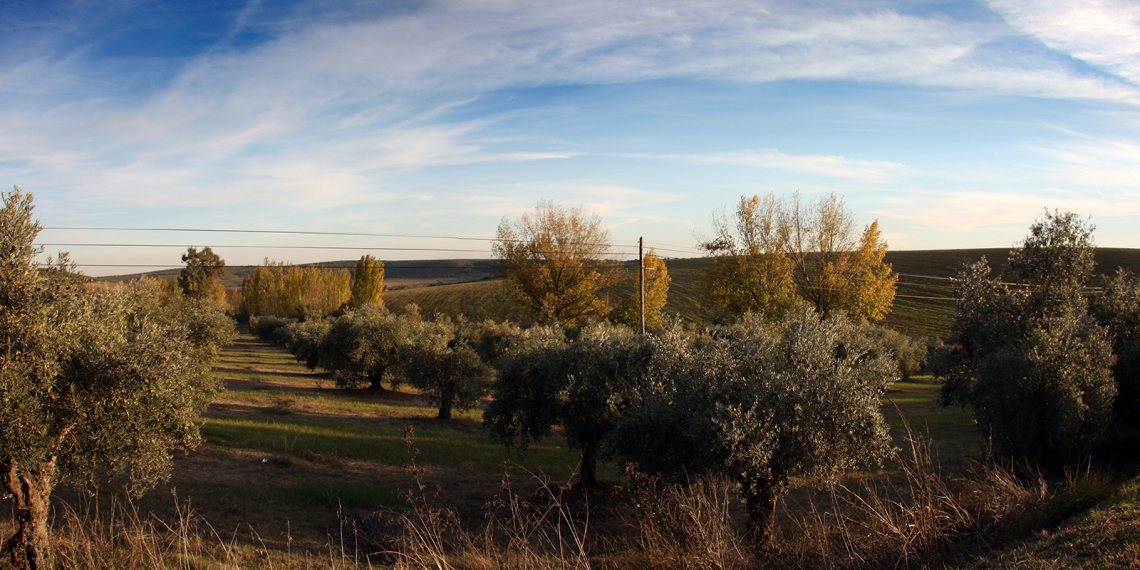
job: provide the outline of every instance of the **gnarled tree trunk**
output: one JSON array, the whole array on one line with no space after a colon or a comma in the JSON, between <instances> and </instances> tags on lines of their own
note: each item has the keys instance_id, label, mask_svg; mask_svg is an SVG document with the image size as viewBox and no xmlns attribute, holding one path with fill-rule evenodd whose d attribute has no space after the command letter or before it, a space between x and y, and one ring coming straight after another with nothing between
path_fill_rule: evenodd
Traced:
<instances>
[{"instance_id":1,"label":"gnarled tree trunk","mask_svg":"<svg viewBox=\"0 0 1140 570\"><path fill-rule=\"evenodd\" d=\"M579 468L579 480L576 486L588 489L600 487L597 477L597 444L593 442L587 442L583 448L581 462Z\"/></svg>"},{"instance_id":2,"label":"gnarled tree trunk","mask_svg":"<svg viewBox=\"0 0 1140 570\"><path fill-rule=\"evenodd\" d=\"M748 538L758 548L769 551L775 547L775 530L776 510L780 495L772 485L765 482L742 485L742 489L749 517L748 526Z\"/></svg>"},{"instance_id":3,"label":"gnarled tree trunk","mask_svg":"<svg viewBox=\"0 0 1140 570\"><path fill-rule=\"evenodd\" d=\"M370 382L369 389L379 391L383 391L384 389L381 383L382 382L386 367L378 367L369 374L369 378Z\"/></svg>"},{"instance_id":4,"label":"gnarled tree trunk","mask_svg":"<svg viewBox=\"0 0 1140 570\"><path fill-rule=\"evenodd\" d=\"M52 567L48 521L51 492L53 488L56 462L56 458L52 457L40 470L23 470L16 460L10 458L6 463L4 477L5 490L13 496L16 506L16 516L19 527L16 533L4 543L2 552L9 555L13 566L19 567L22 559L24 565L33 570L46 570Z\"/></svg>"}]
</instances>

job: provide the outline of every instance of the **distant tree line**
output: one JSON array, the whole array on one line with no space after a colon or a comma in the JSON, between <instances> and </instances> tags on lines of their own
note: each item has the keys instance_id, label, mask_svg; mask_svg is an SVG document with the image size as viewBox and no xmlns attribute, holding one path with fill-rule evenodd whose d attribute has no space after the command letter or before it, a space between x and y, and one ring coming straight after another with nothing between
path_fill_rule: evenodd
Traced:
<instances>
[{"instance_id":1,"label":"distant tree line","mask_svg":"<svg viewBox=\"0 0 1140 570\"><path fill-rule=\"evenodd\" d=\"M235 312L241 320L254 316L290 317L305 320L319 319L345 309L370 304L381 304L384 288L384 267L382 262L370 255L365 255L357 263L353 271L329 269L314 265L303 267L267 260L244 279L239 299L235 303Z\"/></svg>"}]
</instances>

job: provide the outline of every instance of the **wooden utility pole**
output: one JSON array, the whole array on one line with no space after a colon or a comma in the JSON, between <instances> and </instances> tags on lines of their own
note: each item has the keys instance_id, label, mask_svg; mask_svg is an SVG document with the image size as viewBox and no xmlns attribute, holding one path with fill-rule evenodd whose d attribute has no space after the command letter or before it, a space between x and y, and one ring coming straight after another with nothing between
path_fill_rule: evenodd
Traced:
<instances>
[{"instance_id":1,"label":"wooden utility pole","mask_svg":"<svg viewBox=\"0 0 1140 570\"><path fill-rule=\"evenodd\" d=\"M645 336L645 271L644 264L643 237L639 237L639 303L640 325L640 334Z\"/></svg>"}]
</instances>

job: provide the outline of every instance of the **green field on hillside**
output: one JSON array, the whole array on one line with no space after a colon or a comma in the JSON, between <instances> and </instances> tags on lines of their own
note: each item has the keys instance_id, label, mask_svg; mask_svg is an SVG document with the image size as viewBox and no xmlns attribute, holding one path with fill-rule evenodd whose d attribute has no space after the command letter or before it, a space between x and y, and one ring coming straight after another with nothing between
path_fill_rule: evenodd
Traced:
<instances>
[{"instance_id":1,"label":"green field on hillside","mask_svg":"<svg viewBox=\"0 0 1140 570\"><path fill-rule=\"evenodd\" d=\"M899 276L896 299L892 310L883 323L906 333L938 337L948 334L953 311L953 289L949 279L965 261L973 261L985 256L995 270L999 271L1007 256L1009 249L972 249L966 250L889 251L885 260ZM386 293L385 302L391 309L398 309L409 303L416 303L424 313L462 314L470 318L499 320L519 318L523 313L511 303L500 280L488 280L477 282L401 289ZM708 258L666 259L671 282L665 312L703 325L716 321L717 315L703 302L702 288L705 271L712 263ZM1140 249L1100 248L1097 252L1097 275L1113 274L1119 266L1140 273ZM610 302L615 303L634 291L632 277L636 266L628 264L621 269L630 275L630 280L613 294Z\"/></svg>"}]
</instances>

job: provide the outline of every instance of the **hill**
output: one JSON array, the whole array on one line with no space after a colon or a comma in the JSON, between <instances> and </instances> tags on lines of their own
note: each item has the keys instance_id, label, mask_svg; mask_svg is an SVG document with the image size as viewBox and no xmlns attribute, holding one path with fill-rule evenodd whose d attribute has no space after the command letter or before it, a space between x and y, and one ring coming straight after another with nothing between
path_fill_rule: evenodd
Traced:
<instances>
[{"instance_id":1,"label":"hill","mask_svg":"<svg viewBox=\"0 0 1140 570\"><path fill-rule=\"evenodd\" d=\"M484 259L453 259L451 260L404 260L384 261L385 269L385 283L391 289L413 285L477 281L494 277L496 260ZM252 273L257 266L249 265L227 266L224 275L218 280L226 287L240 287L244 279ZM100 280L111 282L128 282L144 276L161 278L170 281L177 277L181 269L169 269L144 273L104 277ZM356 263L356 259L308 264L300 264L301 267L315 266L352 271Z\"/></svg>"},{"instance_id":2,"label":"hill","mask_svg":"<svg viewBox=\"0 0 1140 570\"><path fill-rule=\"evenodd\" d=\"M950 279L964 261L977 260L984 255L997 270L1007 260L1009 248L898 251L888 252L885 259L899 275L898 289L892 312L885 320L885 324L904 332L935 337L947 335L953 312L953 290ZM420 287L388 292L386 302L390 308L398 309L409 303L416 303L426 313L463 314L469 318L484 319L516 318L522 313L513 307L500 280L489 280L478 283L461 283L430 287ZM666 259L671 282L665 312L697 323L712 323L718 316L704 304L701 293L704 271L712 264L709 258ZM1097 253L1097 273L1101 276L1114 273L1119 266L1140 273L1140 249L1098 248ZM632 280L617 289L611 300L615 302L634 291ZM636 266L630 262L627 266L631 279Z\"/></svg>"},{"instance_id":3,"label":"hill","mask_svg":"<svg viewBox=\"0 0 1140 570\"><path fill-rule=\"evenodd\" d=\"M501 280L495 278L495 260L485 259L385 261L386 283L391 290L385 294L386 303L393 311L414 302L428 315L437 312L477 319L520 319L524 313L511 303ZM893 309L884 323L903 332L935 337L947 334L953 308L951 277L963 262L985 256L997 270L1006 260L1010 249L1005 248L889 251L885 259L899 275L898 287ZM702 300L702 284L704 273L711 263L709 258L666 259L671 282L665 312L698 323L713 323L718 317ZM1140 273L1140 249L1098 248L1097 253L1097 275L1113 274L1119 266ZM230 266L221 282L228 287L238 287L255 266ZM633 275L636 265L632 262L623 264L631 279L612 293L611 302L615 303L634 291ZM352 269L356 262L347 260L315 264L323 267ZM180 270L166 270L145 274L172 280ZM104 278L105 281L127 281L141 276L137 274Z\"/></svg>"}]
</instances>

